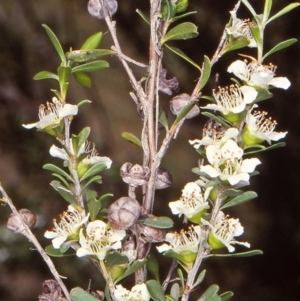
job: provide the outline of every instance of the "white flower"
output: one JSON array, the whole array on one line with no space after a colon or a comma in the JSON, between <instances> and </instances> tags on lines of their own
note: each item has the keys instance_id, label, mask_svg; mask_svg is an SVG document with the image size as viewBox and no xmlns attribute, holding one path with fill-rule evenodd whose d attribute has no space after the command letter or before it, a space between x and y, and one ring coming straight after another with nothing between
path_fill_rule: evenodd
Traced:
<instances>
[{"instance_id":1,"label":"white flower","mask_svg":"<svg viewBox=\"0 0 300 301\"><path fill-rule=\"evenodd\" d=\"M61 220L58 225L55 219L53 220L54 226L53 231L46 231L44 235L47 238L52 239L52 244L55 249L59 249L62 244L70 237L78 235L78 231L84 223L88 222L89 214L83 218L80 213L76 208L69 204L67 212L65 212L60 216Z\"/></svg>"},{"instance_id":2,"label":"white flower","mask_svg":"<svg viewBox=\"0 0 300 301\"><path fill-rule=\"evenodd\" d=\"M30 129L35 127L39 129L43 129L49 126L54 126L59 125L61 121L64 117L77 115L78 111L78 109L77 105L65 104L61 103L56 97L53 97L52 102L52 103L47 102L47 106L43 105L40 105L39 110L38 116L40 120L38 122L30 124L23 124L23 127Z\"/></svg>"},{"instance_id":3,"label":"white flower","mask_svg":"<svg viewBox=\"0 0 300 301\"><path fill-rule=\"evenodd\" d=\"M204 197L201 190L201 189L195 182L187 183L182 191L182 195L179 201L171 202L170 201L169 206L171 209L173 214L181 216L183 214L189 219L193 217L196 214L209 208L209 204L208 204L207 200L209 193L212 187L208 188Z\"/></svg>"},{"instance_id":4,"label":"white flower","mask_svg":"<svg viewBox=\"0 0 300 301\"><path fill-rule=\"evenodd\" d=\"M263 65L253 61L247 64L247 61L237 60L229 66L227 72L232 73L250 86L263 88L268 89L270 85L279 88L288 89L290 86L290 81L285 77L275 77L275 72L277 67L271 64L267 65Z\"/></svg>"},{"instance_id":5,"label":"white flower","mask_svg":"<svg viewBox=\"0 0 300 301\"><path fill-rule=\"evenodd\" d=\"M188 231L183 231L183 230L179 233L167 233L165 240L170 244L162 244L162 245L157 247L157 248L160 253L165 252L169 250L172 250L177 253L181 254L187 252L197 253L199 245L201 241L201 228L198 224L197 226L194 226L190 227Z\"/></svg>"},{"instance_id":6,"label":"white flower","mask_svg":"<svg viewBox=\"0 0 300 301\"><path fill-rule=\"evenodd\" d=\"M90 149L90 144L87 140L80 148L77 154L76 153L77 158L81 155L85 153L88 154L87 157L82 160L82 164L87 165L94 165L98 163L103 163L106 167L108 169L111 167L112 161L111 159L107 157L103 157L99 156L96 150L94 144ZM53 145L52 145L49 152L50 152L51 156L59 158L65 161L63 165L67 166L70 159L68 153L62 148L58 148L57 146ZM75 155L73 148L72 138L71 140L70 138L70 151L72 156Z\"/></svg>"},{"instance_id":7,"label":"white flower","mask_svg":"<svg viewBox=\"0 0 300 301\"><path fill-rule=\"evenodd\" d=\"M242 158L243 154L243 150L239 147L235 141L229 139L223 146L213 145L209 145L206 149L206 154L210 165L205 165L200 167L200 171L205 173L212 178L218 178L223 181L228 181L231 185L235 185L242 186L249 183L249 173L253 172L257 165L261 163L257 158L245 159L244 161Z\"/></svg>"},{"instance_id":8,"label":"white flower","mask_svg":"<svg viewBox=\"0 0 300 301\"><path fill-rule=\"evenodd\" d=\"M144 282L140 284L136 284L136 285L132 287L131 291L128 290L121 285L116 285L116 288L114 292L114 297L115 297L117 301L149 301L150 299L150 295Z\"/></svg>"},{"instance_id":9,"label":"white flower","mask_svg":"<svg viewBox=\"0 0 300 301\"><path fill-rule=\"evenodd\" d=\"M249 25L249 20L244 20L237 18L236 14L236 10L230 12L232 18L232 22L231 26L226 27L226 30L228 34L234 36L232 37L237 38L243 36L247 38L250 42L248 46L252 48L257 46L256 42L251 32Z\"/></svg>"},{"instance_id":10,"label":"white flower","mask_svg":"<svg viewBox=\"0 0 300 301\"><path fill-rule=\"evenodd\" d=\"M226 131L220 139L215 135L212 135L212 137L206 136L205 136L201 139L189 140L189 143L196 149L198 149L201 145L205 146L213 144L222 144L226 142L227 140L232 139L236 139L239 133L238 129L234 128L230 128L226 130Z\"/></svg>"},{"instance_id":11,"label":"white flower","mask_svg":"<svg viewBox=\"0 0 300 301\"><path fill-rule=\"evenodd\" d=\"M246 144L249 145L251 144L246 141L248 137L253 139L256 143L260 143L266 140L270 145L272 141L277 141L285 137L288 132L275 132L274 130L277 124L278 123L270 118L266 118L267 112L263 111L254 111L253 114L250 110L245 118L246 126L243 132L243 138ZM253 106L254 108L258 106Z\"/></svg>"},{"instance_id":12,"label":"white flower","mask_svg":"<svg viewBox=\"0 0 300 301\"><path fill-rule=\"evenodd\" d=\"M253 87L245 86L238 87L237 85L231 85L230 87L220 88L217 92L213 89L213 94L217 103L218 104L209 104L202 108L206 109L220 111L224 115L231 113L238 114L245 110L247 104L251 103L255 100L258 93Z\"/></svg>"},{"instance_id":13,"label":"white flower","mask_svg":"<svg viewBox=\"0 0 300 301\"><path fill-rule=\"evenodd\" d=\"M226 246L229 252L233 252L235 249L231 244L239 244L249 248L250 244L246 242L239 242L233 239L234 237L239 236L243 234L244 230L239 221L239 219L229 218L221 211L219 211L215 222L213 226L208 222L202 219L202 223L210 227L211 231L209 237L209 242L210 246L214 249L219 249Z\"/></svg>"},{"instance_id":14,"label":"white flower","mask_svg":"<svg viewBox=\"0 0 300 301\"><path fill-rule=\"evenodd\" d=\"M95 255L99 260L103 260L109 250L116 250L122 248L121 241L127 233L123 230L112 230L114 229L107 230L107 224L100 220L96 220L91 222L87 225L86 232L86 237L83 233L82 228L79 234L79 242L81 246L77 251L77 256L81 257L89 255Z\"/></svg>"}]
</instances>

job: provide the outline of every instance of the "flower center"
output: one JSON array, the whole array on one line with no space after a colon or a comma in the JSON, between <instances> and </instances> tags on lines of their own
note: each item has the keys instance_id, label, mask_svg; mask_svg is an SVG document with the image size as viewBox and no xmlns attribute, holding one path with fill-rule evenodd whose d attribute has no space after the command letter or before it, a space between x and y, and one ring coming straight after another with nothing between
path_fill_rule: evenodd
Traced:
<instances>
[{"instance_id":1,"label":"flower center","mask_svg":"<svg viewBox=\"0 0 300 301\"><path fill-rule=\"evenodd\" d=\"M266 118L265 117L268 113L264 111L254 111L253 116L255 117L256 121L257 129L257 133L265 134L267 135L271 134L274 130L277 124L276 120L272 120L272 117Z\"/></svg>"},{"instance_id":2,"label":"flower center","mask_svg":"<svg viewBox=\"0 0 300 301\"><path fill-rule=\"evenodd\" d=\"M213 90L213 94L217 102L217 104L228 110L238 106L243 103L243 96L241 91L237 85L232 85L229 87L221 88L220 86L218 91Z\"/></svg>"}]
</instances>

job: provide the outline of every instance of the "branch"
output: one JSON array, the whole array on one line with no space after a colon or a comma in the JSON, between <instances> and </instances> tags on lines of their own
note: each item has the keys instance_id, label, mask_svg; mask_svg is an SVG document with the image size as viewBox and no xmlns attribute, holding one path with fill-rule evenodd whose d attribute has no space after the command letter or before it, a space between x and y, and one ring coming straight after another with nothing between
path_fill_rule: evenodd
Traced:
<instances>
[{"instance_id":1,"label":"branch","mask_svg":"<svg viewBox=\"0 0 300 301\"><path fill-rule=\"evenodd\" d=\"M56 269L52 261L41 246L36 238L30 229L27 225L22 217L18 211L0 183L0 192L2 193L3 199L9 206L15 216L17 216L23 228L22 230L23 231L18 233L22 234L27 237L30 242L34 245L37 250L41 255L43 259L48 266L52 274L57 282L60 286L67 300L71 301L71 298L68 291Z\"/></svg>"}]
</instances>

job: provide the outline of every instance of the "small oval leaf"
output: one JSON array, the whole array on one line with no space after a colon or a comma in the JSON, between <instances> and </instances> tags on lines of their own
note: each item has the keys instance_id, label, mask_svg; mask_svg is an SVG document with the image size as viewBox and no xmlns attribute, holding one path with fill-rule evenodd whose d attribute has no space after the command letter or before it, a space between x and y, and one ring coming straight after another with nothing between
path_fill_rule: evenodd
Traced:
<instances>
[{"instance_id":1,"label":"small oval leaf","mask_svg":"<svg viewBox=\"0 0 300 301\"><path fill-rule=\"evenodd\" d=\"M45 249L45 251L49 256L54 257L61 257L72 256L76 255L76 251L70 248L65 252L63 252L59 249L55 249L52 244L50 245L48 245Z\"/></svg>"},{"instance_id":2,"label":"small oval leaf","mask_svg":"<svg viewBox=\"0 0 300 301\"><path fill-rule=\"evenodd\" d=\"M215 285L211 285L202 295L197 301L208 301L216 295L217 295L217 294L219 290L219 286L214 284Z\"/></svg>"},{"instance_id":3,"label":"small oval leaf","mask_svg":"<svg viewBox=\"0 0 300 301\"><path fill-rule=\"evenodd\" d=\"M227 301L231 299L232 296L233 298L234 294L234 293L230 291L223 293L220 295L221 300L223 301Z\"/></svg>"},{"instance_id":4,"label":"small oval leaf","mask_svg":"<svg viewBox=\"0 0 300 301\"><path fill-rule=\"evenodd\" d=\"M80 179L80 181L86 180L86 179L91 177L103 171L108 168L107 167L106 164L100 162L98 163L97 163L90 168Z\"/></svg>"},{"instance_id":5,"label":"small oval leaf","mask_svg":"<svg viewBox=\"0 0 300 301\"><path fill-rule=\"evenodd\" d=\"M99 33L94 34L87 39L84 43L81 48L81 50L94 49L95 49L100 45L102 38L103 35L102 32L97 32Z\"/></svg>"},{"instance_id":6,"label":"small oval leaf","mask_svg":"<svg viewBox=\"0 0 300 301\"><path fill-rule=\"evenodd\" d=\"M166 43L165 46L174 53L180 57L185 60L189 63L195 67L199 70L201 71L201 67L195 62L191 59L184 53L179 49L175 47L167 45Z\"/></svg>"},{"instance_id":7,"label":"small oval leaf","mask_svg":"<svg viewBox=\"0 0 300 301\"><path fill-rule=\"evenodd\" d=\"M94 297L90 294L82 289L83 288L77 287L75 288L73 288L70 293L70 296L73 301L99 301L99 299Z\"/></svg>"},{"instance_id":8,"label":"small oval leaf","mask_svg":"<svg viewBox=\"0 0 300 301\"><path fill-rule=\"evenodd\" d=\"M140 139L138 138L134 135L128 132L123 132L121 136L123 137L121 138L123 138L129 142L130 142L140 147L142 147L142 145Z\"/></svg>"},{"instance_id":9,"label":"small oval leaf","mask_svg":"<svg viewBox=\"0 0 300 301\"><path fill-rule=\"evenodd\" d=\"M182 23L173 28L169 30L163 38L162 37L161 44L163 44L170 40L184 40L193 38L197 36L198 36L197 26L190 22L184 22L186 23Z\"/></svg>"},{"instance_id":10,"label":"small oval leaf","mask_svg":"<svg viewBox=\"0 0 300 301\"><path fill-rule=\"evenodd\" d=\"M93 72L101 70L109 67L109 63L106 61L101 60L99 61L95 61L80 65L73 68L72 69L72 73L79 72Z\"/></svg>"},{"instance_id":11,"label":"small oval leaf","mask_svg":"<svg viewBox=\"0 0 300 301\"><path fill-rule=\"evenodd\" d=\"M86 87L90 88L92 84L92 80L91 80L90 76L83 72L77 72L73 73L75 78L78 83L85 87Z\"/></svg>"},{"instance_id":12,"label":"small oval leaf","mask_svg":"<svg viewBox=\"0 0 300 301\"><path fill-rule=\"evenodd\" d=\"M166 301L164 294L164 293L160 284L155 280L150 280L146 282L147 289L151 297L154 301Z\"/></svg>"},{"instance_id":13,"label":"small oval leaf","mask_svg":"<svg viewBox=\"0 0 300 301\"><path fill-rule=\"evenodd\" d=\"M288 5L277 13L270 18L266 23L267 24L279 17L287 13L300 5L300 3L298 2L294 3L292 3Z\"/></svg>"},{"instance_id":14,"label":"small oval leaf","mask_svg":"<svg viewBox=\"0 0 300 301\"><path fill-rule=\"evenodd\" d=\"M280 50L284 49L297 42L297 39L293 38L291 39L289 39L279 43L275 46L268 52L263 56L263 60L270 55Z\"/></svg>"},{"instance_id":15,"label":"small oval leaf","mask_svg":"<svg viewBox=\"0 0 300 301\"><path fill-rule=\"evenodd\" d=\"M165 229L172 228L174 224L173 220L168 217L147 217L147 218L139 220L139 223L152 227L161 229Z\"/></svg>"},{"instance_id":16,"label":"small oval leaf","mask_svg":"<svg viewBox=\"0 0 300 301\"><path fill-rule=\"evenodd\" d=\"M57 173L63 176L71 182L73 182L73 180L70 176L69 174L68 174L64 171L58 167L52 164L45 164L43 167L43 169L49 170L55 173Z\"/></svg>"},{"instance_id":17,"label":"small oval leaf","mask_svg":"<svg viewBox=\"0 0 300 301\"><path fill-rule=\"evenodd\" d=\"M58 75L55 74L51 72L47 71L40 71L42 72L38 72L33 78L35 80L49 79L53 79L59 81L59 79Z\"/></svg>"},{"instance_id":18,"label":"small oval leaf","mask_svg":"<svg viewBox=\"0 0 300 301\"><path fill-rule=\"evenodd\" d=\"M244 192L243 194L236 197L224 204L221 208L222 209L223 209L239 205L246 202L251 200L257 197L257 193L253 191L246 191L248 192Z\"/></svg>"},{"instance_id":19,"label":"small oval leaf","mask_svg":"<svg viewBox=\"0 0 300 301\"><path fill-rule=\"evenodd\" d=\"M159 265L157 259L154 255L155 254L150 254L147 258L147 268L152 275L155 279L155 280L159 281Z\"/></svg>"},{"instance_id":20,"label":"small oval leaf","mask_svg":"<svg viewBox=\"0 0 300 301\"><path fill-rule=\"evenodd\" d=\"M66 65L66 58L64 52L60 43L58 39L51 29L46 25L44 24L42 25L46 31L47 34L53 45L55 49L59 55L62 62Z\"/></svg>"}]
</instances>

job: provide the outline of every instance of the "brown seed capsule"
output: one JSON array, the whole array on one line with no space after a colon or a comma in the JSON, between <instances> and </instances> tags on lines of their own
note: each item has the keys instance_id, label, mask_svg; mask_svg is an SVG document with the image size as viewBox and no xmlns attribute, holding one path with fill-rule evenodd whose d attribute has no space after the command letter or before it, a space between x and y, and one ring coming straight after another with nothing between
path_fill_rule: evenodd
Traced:
<instances>
[{"instance_id":1,"label":"brown seed capsule","mask_svg":"<svg viewBox=\"0 0 300 301\"><path fill-rule=\"evenodd\" d=\"M120 170L120 174L124 182L130 185L137 187L137 186L146 184L148 179L149 179L150 170L148 167L139 165L137 164L133 165L132 163L125 163L121 166Z\"/></svg>"},{"instance_id":2,"label":"brown seed capsule","mask_svg":"<svg viewBox=\"0 0 300 301\"><path fill-rule=\"evenodd\" d=\"M167 73L167 69L162 68L161 71L159 79L159 85L158 90L168 95L172 95L175 91L175 93L179 92L179 83L176 77L174 77L170 79L166 79Z\"/></svg>"},{"instance_id":3,"label":"brown seed capsule","mask_svg":"<svg viewBox=\"0 0 300 301\"><path fill-rule=\"evenodd\" d=\"M113 229L121 230L125 230L130 228L131 226L135 224L139 217L141 213L141 207L137 200L134 199L129 197L121 197L116 201L109 206L108 211L108 220L110 224Z\"/></svg>"},{"instance_id":4,"label":"brown seed capsule","mask_svg":"<svg viewBox=\"0 0 300 301\"><path fill-rule=\"evenodd\" d=\"M177 116L185 106L186 105L191 101L191 96L185 93L183 93L172 98L169 103L172 113ZM198 106L196 105L194 105L194 106L185 117L186 119L190 119L196 116L200 113L200 110Z\"/></svg>"},{"instance_id":5,"label":"brown seed capsule","mask_svg":"<svg viewBox=\"0 0 300 301\"><path fill-rule=\"evenodd\" d=\"M156 228L149 226L141 224L136 225L138 226L139 232L141 236L141 239L146 242L160 242L164 241L167 231L162 229Z\"/></svg>"},{"instance_id":6,"label":"brown seed capsule","mask_svg":"<svg viewBox=\"0 0 300 301\"><path fill-rule=\"evenodd\" d=\"M105 19L104 14L100 0L89 0L88 5L88 11L92 16L97 18L100 19ZM117 10L118 6L118 2L115 0L103 0L104 4L105 5L106 5L107 10L110 14L112 16Z\"/></svg>"},{"instance_id":7,"label":"brown seed capsule","mask_svg":"<svg viewBox=\"0 0 300 301\"><path fill-rule=\"evenodd\" d=\"M7 223L7 228L12 231L16 233L24 234L26 230L25 229L23 225L18 216L16 216L13 212L9 217ZM20 209L19 212L22 218L25 222L28 227L31 228L35 225L36 221L36 217L34 213L27 209Z\"/></svg>"},{"instance_id":8,"label":"brown seed capsule","mask_svg":"<svg viewBox=\"0 0 300 301\"><path fill-rule=\"evenodd\" d=\"M171 186L173 181L172 175L165 169L163 167L159 167L158 171L157 172L157 178L155 184L155 189L164 189Z\"/></svg>"}]
</instances>

